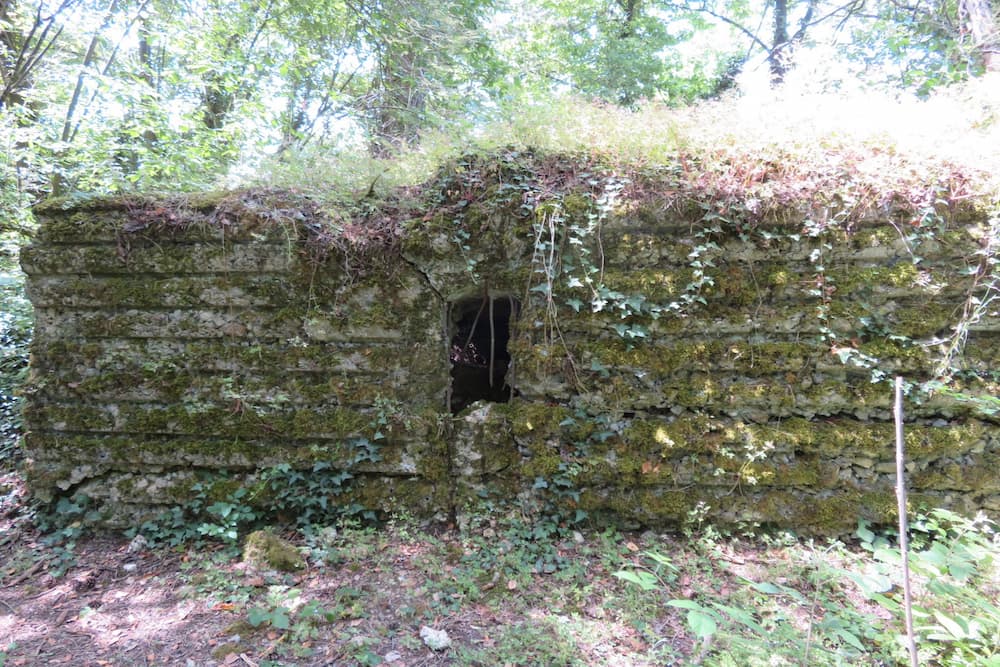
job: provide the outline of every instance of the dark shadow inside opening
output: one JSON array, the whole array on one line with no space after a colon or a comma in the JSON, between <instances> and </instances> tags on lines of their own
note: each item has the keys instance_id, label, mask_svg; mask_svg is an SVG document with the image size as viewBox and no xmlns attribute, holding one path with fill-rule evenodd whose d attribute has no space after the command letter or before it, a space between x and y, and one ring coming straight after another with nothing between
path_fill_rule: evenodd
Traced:
<instances>
[{"instance_id":1,"label":"dark shadow inside opening","mask_svg":"<svg viewBox=\"0 0 1000 667\"><path fill-rule=\"evenodd\" d=\"M456 414L475 401L508 402L513 391L507 382L507 373L511 359L508 348L512 320L516 318L519 306L516 299L505 296L495 297L486 296L453 302L450 306L449 315L452 334L450 349L451 373L450 411Z\"/></svg>"}]
</instances>

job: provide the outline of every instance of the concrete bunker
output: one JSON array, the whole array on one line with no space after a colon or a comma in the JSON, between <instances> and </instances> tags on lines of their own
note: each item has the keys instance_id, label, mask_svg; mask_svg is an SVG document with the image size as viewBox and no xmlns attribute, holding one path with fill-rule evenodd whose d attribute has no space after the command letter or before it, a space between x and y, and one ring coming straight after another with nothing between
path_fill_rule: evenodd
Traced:
<instances>
[{"instance_id":1,"label":"concrete bunker","mask_svg":"<svg viewBox=\"0 0 1000 667\"><path fill-rule=\"evenodd\" d=\"M123 527L142 524L209 476L223 488L254 488L262 471L281 465L308 472L318 463L351 478L329 503L375 511L402 507L420 517L450 517L488 497L636 526L682 525L696 510L719 524L750 522L817 533L851 533L860 519L890 521L896 512L891 392L841 355L879 360L879 368L917 381L935 372L938 347L922 344L948 331L956 306L976 285L956 258L977 256L985 218L974 210L955 209L946 229L907 243L898 237L896 218L912 211L829 211L853 216L850 231L831 223L819 239L801 233L808 203L790 199L763 216L727 224L705 218L700 191L677 190L673 177L633 174L637 184L591 233L597 190L573 165L500 156L451 166L408 208L348 224L295 193L253 191L193 198L180 210L173 199L56 200L35 208L39 232L20 255L36 317L24 418L29 485L43 502L76 493L89 497L102 522ZM911 503L1000 513L1000 420L947 395L907 405ZM1000 318L990 314L973 332L962 362L983 377L968 379L970 391L996 396ZM819 321L813 275L832 288L821 302L830 319ZM543 292L531 287L541 270L552 281ZM821 274L812 257L821 243L826 265ZM599 272L584 275L587 259L601 258ZM542 258L540 232L557 241Z\"/></svg>"},{"instance_id":2,"label":"concrete bunker","mask_svg":"<svg viewBox=\"0 0 1000 667\"><path fill-rule=\"evenodd\" d=\"M509 374L511 358L508 348L511 328L521 305L512 295L483 295L458 299L448 304L450 383L448 399L450 412L456 414L474 402L481 400L504 403L509 401L514 392Z\"/></svg>"}]
</instances>

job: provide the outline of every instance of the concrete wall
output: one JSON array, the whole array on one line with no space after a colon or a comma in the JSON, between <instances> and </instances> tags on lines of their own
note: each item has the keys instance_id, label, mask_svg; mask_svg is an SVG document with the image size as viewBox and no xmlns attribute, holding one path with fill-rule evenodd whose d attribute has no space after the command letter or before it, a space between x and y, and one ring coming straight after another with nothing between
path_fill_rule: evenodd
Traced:
<instances>
[{"instance_id":1,"label":"concrete wall","mask_svg":"<svg viewBox=\"0 0 1000 667\"><path fill-rule=\"evenodd\" d=\"M185 500L200 471L220 471L251 484L261 469L283 462L307 469L321 460L354 476L335 502L446 517L489 497L634 523L676 525L694 513L723 523L759 522L812 532L850 531L859 517L888 521L895 506L890 386L872 382L872 371L927 380L973 281L966 271L984 228L975 214L941 216L942 226L913 235L890 211L845 223L833 207L821 217L788 205L762 216L711 216L690 196L616 177L562 178L556 189L543 187L533 164L498 166L487 161L453 166L408 205L388 205L361 218L323 212L303 196L274 192L135 201L53 202L37 210L41 230L21 256L37 318L26 419L32 488L42 497L81 491L96 500L108 523L124 523L163 504ZM966 401L915 395L906 408L913 502L1000 512L1000 431ZM998 348L997 321L979 323L964 354L970 390L991 392ZM492 337L495 381L489 398L452 415L464 363L486 360Z\"/></svg>"}]
</instances>

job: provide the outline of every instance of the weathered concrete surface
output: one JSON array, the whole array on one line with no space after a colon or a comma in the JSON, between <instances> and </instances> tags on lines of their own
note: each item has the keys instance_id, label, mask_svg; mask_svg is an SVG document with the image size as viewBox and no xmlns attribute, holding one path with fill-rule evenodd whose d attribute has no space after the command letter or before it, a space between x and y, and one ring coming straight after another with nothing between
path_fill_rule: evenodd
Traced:
<instances>
[{"instance_id":1,"label":"weathered concrete surface","mask_svg":"<svg viewBox=\"0 0 1000 667\"><path fill-rule=\"evenodd\" d=\"M872 381L872 370L927 380L972 283L968 270L983 227L975 214L945 220L941 230L907 238L889 218L803 234L800 212L728 227L670 202L670 196L599 208L599 186L568 186L542 200L527 171L519 180L467 165L423 210L395 212L397 227L379 237L334 223L311 208L249 193L204 199L179 209L176 200L130 204L111 201L39 208L40 233L21 255L37 320L25 424L33 490L42 498L82 491L94 498L110 524L183 500L198 470L225 470L236 479L252 480L267 466L285 463L306 467L321 460L353 473L355 482L339 502L404 506L417 514L446 516L486 495L545 504L572 513L659 525L683 522L694 510L720 522L757 522L815 532L849 531L860 518L884 522L894 511L890 387ZM995 421L964 402L938 395L907 403L907 438L912 501L1000 512L1000 436ZM480 295L519 301L509 343L511 402L477 403L457 417L448 412L452 335L448 303ZM966 349L969 391L990 393L1000 345L1000 320L980 321ZM282 214L267 217L263 199Z\"/></svg>"}]
</instances>

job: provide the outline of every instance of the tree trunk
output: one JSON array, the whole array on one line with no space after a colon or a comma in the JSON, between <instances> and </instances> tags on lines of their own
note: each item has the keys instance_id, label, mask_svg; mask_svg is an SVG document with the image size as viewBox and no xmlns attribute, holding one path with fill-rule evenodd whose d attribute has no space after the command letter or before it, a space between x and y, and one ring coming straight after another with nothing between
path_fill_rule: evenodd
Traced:
<instances>
[{"instance_id":1,"label":"tree trunk","mask_svg":"<svg viewBox=\"0 0 1000 667\"><path fill-rule=\"evenodd\" d=\"M963 22L975 41L975 46L981 55L984 66L987 71L1000 71L1000 40L994 15L988 0L959 0L959 8Z\"/></svg>"},{"instance_id":2,"label":"tree trunk","mask_svg":"<svg viewBox=\"0 0 1000 667\"><path fill-rule=\"evenodd\" d=\"M20 37L15 31L10 15L13 8L13 0L0 0L0 87L0 109L22 104L23 100L15 78L19 75L16 69L17 55L20 50L19 45Z\"/></svg>"},{"instance_id":3,"label":"tree trunk","mask_svg":"<svg viewBox=\"0 0 1000 667\"><path fill-rule=\"evenodd\" d=\"M620 38L625 39L635 36L635 22L638 14L639 4L640 0L618 0L618 3L624 14L621 33L619 34Z\"/></svg>"},{"instance_id":4,"label":"tree trunk","mask_svg":"<svg viewBox=\"0 0 1000 667\"><path fill-rule=\"evenodd\" d=\"M775 0L774 13L774 27L772 43L768 58L772 84L777 84L782 82L787 71L789 54L788 49L789 44L788 21L788 0Z\"/></svg>"},{"instance_id":5,"label":"tree trunk","mask_svg":"<svg viewBox=\"0 0 1000 667\"><path fill-rule=\"evenodd\" d=\"M405 143L416 139L421 119L426 107L425 93L421 88L421 72L417 56L410 47L399 53L390 48L384 54L379 68L378 79L374 86L375 92L371 146L371 153L377 157L386 157Z\"/></svg>"}]
</instances>

